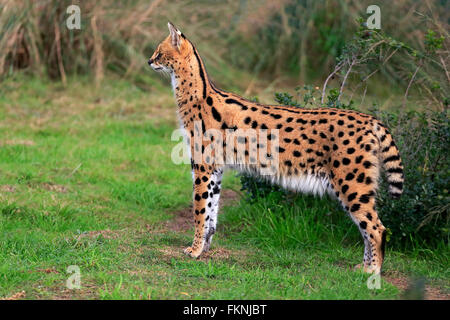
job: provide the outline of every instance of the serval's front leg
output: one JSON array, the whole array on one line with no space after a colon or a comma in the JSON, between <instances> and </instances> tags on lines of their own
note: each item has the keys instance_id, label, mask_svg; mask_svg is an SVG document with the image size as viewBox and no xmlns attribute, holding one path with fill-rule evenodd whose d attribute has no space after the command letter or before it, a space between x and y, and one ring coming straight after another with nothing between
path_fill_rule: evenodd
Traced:
<instances>
[{"instance_id":1,"label":"serval's front leg","mask_svg":"<svg viewBox=\"0 0 450 320\"><path fill-rule=\"evenodd\" d=\"M213 236L216 230L217 218L218 220L219 200L220 196L222 175L223 173L222 168L214 170L210 181L208 185L208 189L210 197L207 203L206 210L206 216L205 220L208 225L209 223L209 228L205 238L205 244L203 252L207 252L210 248Z\"/></svg>"},{"instance_id":2,"label":"serval's front leg","mask_svg":"<svg viewBox=\"0 0 450 320\"><path fill-rule=\"evenodd\" d=\"M210 238L212 235L210 228L211 228L210 221L211 218L210 213L213 206L214 192L212 184L215 184L214 179L215 181L217 171L213 169L209 170L207 165L199 165L194 168L193 175L194 182L193 199L193 211L195 226L195 233L193 242L191 247L186 248L184 252L192 257L197 258L210 243Z\"/></svg>"}]
</instances>

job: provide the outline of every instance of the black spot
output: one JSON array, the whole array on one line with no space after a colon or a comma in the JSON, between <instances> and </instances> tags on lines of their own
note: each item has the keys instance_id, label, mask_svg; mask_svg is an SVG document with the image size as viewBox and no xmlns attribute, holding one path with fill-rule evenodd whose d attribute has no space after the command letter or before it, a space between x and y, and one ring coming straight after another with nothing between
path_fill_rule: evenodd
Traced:
<instances>
[{"instance_id":1,"label":"black spot","mask_svg":"<svg viewBox=\"0 0 450 320\"><path fill-rule=\"evenodd\" d=\"M372 163L368 161L364 161L363 164L363 166L367 169L371 167L372 165Z\"/></svg>"},{"instance_id":2,"label":"black spot","mask_svg":"<svg viewBox=\"0 0 450 320\"><path fill-rule=\"evenodd\" d=\"M353 148L348 148L347 151L348 154L353 154L356 150Z\"/></svg>"},{"instance_id":3,"label":"black spot","mask_svg":"<svg viewBox=\"0 0 450 320\"><path fill-rule=\"evenodd\" d=\"M350 159L344 157L342 160L342 163L345 165L349 165L350 163Z\"/></svg>"},{"instance_id":4,"label":"black spot","mask_svg":"<svg viewBox=\"0 0 450 320\"><path fill-rule=\"evenodd\" d=\"M336 169L337 168L340 166L340 162L337 160L336 159L333 163L333 165Z\"/></svg>"},{"instance_id":5,"label":"black spot","mask_svg":"<svg viewBox=\"0 0 450 320\"><path fill-rule=\"evenodd\" d=\"M244 123L247 124L249 124L251 122L251 118L249 117L248 117L244 119Z\"/></svg>"},{"instance_id":6,"label":"black spot","mask_svg":"<svg viewBox=\"0 0 450 320\"><path fill-rule=\"evenodd\" d=\"M362 154L361 156L357 156L355 159L355 163L357 164L361 163L361 162L363 158Z\"/></svg>"},{"instance_id":7,"label":"black spot","mask_svg":"<svg viewBox=\"0 0 450 320\"><path fill-rule=\"evenodd\" d=\"M332 132L334 131L334 126L332 125L329 126L329 131Z\"/></svg>"},{"instance_id":8,"label":"black spot","mask_svg":"<svg viewBox=\"0 0 450 320\"><path fill-rule=\"evenodd\" d=\"M366 229L367 227L367 222L363 221L361 221L359 225L361 229Z\"/></svg>"},{"instance_id":9,"label":"black spot","mask_svg":"<svg viewBox=\"0 0 450 320\"><path fill-rule=\"evenodd\" d=\"M292 132L293 130L293 128L291 127L286 127L285 130L287 132Z\"/></svg>"},{"instance_id":10,"label":"black spot","mask_svg":"<svg viewBox=\"0 0 450 320\"><path fill-rule=\"evenodd\" d=\"M355 192L348 195L348 200L349 202L355 199L357 195L357 192Z\"/></svg>"},{"instance_id":11,"label":"black spot","mask_svg":"<svg viewBox=\"0 0 450 320\"><path fill-rule=\"evenodd\" d=\"M348 185L343 185L342 188L342 190L341 190L344 195L349 188Z\"/></svg>"},{"instance_id":12,"label":"black spot","mask_svg":"<svg viewBox=\"0 0 450 320\"><path fill-rule=\"evenodd\" d=\"M360 208L360 204L356 203L355 204L354 203L350 209L351 212L354 212L359 210Z\"/></svg>"},{"instance_id":13,"label":"black spot","mask_svg":"<svg viewBox=\"0 0 450 320\"><path fill-rule=\"evenodd\" d=\"M364 182L365 175L366 174L363 173L359 174L357 178L357 182L362 183Z\"/></svg>"},{"instance_id":14,"label":"black spot","mask_svg":"<svg viewBox=\"0 0 450 320\"><path fill-rule=\"evenodd\" d=\"M345 180L350 181L356 176L352 173L348 173L345 178Z\"/></svg>"},{"instance_id":15,"label":"black spot","mask_svg":"<svg viewBox=\"0 0 450 320\"><path fill-rule=\"evenodd\" d=\"M292 166L292 162L290 160L286 160L284 163L285 165L291 167Z\"/></svg>"},{"instance_id":16,"label":"black spot","mask_svg":"<svg viewBox=\"0 0 450 320\"><path fill-rule=\"evenodd\" d=\"M344 125L344 121L342 120L340 120L336 123L339 125Z\"/></svg>"},{"instance_id":17,"label":"black spot","mask_svg":"<svg viewBox=\"0 0 450 320\"><path fill-rule=\"evenodd\" d=\"M298 151L296 149L293 153L294 156L296 157L300 157L301 155L302 154Z\"/></svg>"},{"instance_id":18,"label":"black spot","mask_svg":"<svg viewBox=\"0 0 450 320\"><path fill-rule=\"evenodd\" d=\"M369 194L365 194L360 197L360 202L363 203L368 203L370 199L370 195Z\"/></svg>"},{"instance_id":19,"label":"black spot","mask_svg":"<svg viewBox=\"0 0 450 320\"><path fill-rule=\"evenodd\" d=\"M213 117L217 122L221 122L221 116L219 112L214 108L216 107L212 107L212 113Z\"/></svg>"},{"instance_id":20,"label":"black spot","mask_svg":"<svg viewBox=\"0 0 450 320\"><path fill-rule=\"evenodd\" d=\"M209 96L208 96L206 100L207 104L211 106L212 106L213 102L212 98Z\"/></svg>"}]
</instances>

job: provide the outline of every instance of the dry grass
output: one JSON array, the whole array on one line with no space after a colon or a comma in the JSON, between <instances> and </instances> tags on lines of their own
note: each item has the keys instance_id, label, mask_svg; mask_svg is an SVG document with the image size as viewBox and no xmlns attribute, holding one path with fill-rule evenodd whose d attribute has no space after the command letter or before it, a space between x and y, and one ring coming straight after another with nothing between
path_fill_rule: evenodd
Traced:
<instances>
[{"instance_id":1,"label":"dry grass","mask_svg":"<svg viewBox=\"0 0 450 320\"><path fill-rule=\"evenodd\" d=\"M262 74L280 77L286 74L295 75L296 80L306 80L308 71L322 77L329 73L344 42L350 38L356 27L356 18L365 15L365 10L371 1L340 0L336 1L318 1L272 0L239 2L230 0L205 2L156 0L150 1L139 0L125 5L111 5L111 1L101 0L96 1L88 0L81 2L81 30L69 30L66 26L66 8L73 3L68 0L46 0L38 1L16 0L0 0L0 76L9 74L18 69L26 69L37 74L45 73L66 83L66 75L92 73L98 85L107 71L134 77L137 82L148 81L142 75L148 58L160 40L167 36L166 22L171 20L200 47L202 54L213 69L223 69L224 64L230 64L236 68L250 71L257 77ZM447 34L448 13L438 1L422 1L408 0L393 2L382 10L383 30L420 49L423 45L423 34L427 27L432 27L439 32ZM222 77L224 82L235 80L237 73L223 72ZM426 14L421 16L417 12Z\"/></svg>"}]
</instances>

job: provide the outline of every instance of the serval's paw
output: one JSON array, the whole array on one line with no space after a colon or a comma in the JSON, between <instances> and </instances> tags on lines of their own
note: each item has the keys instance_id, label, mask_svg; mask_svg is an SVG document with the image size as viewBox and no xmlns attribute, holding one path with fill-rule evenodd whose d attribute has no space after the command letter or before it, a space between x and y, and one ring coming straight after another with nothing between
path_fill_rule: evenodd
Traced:
<instances>
[{"instance_id":1,"label":"serval's paw","mask_svg":"<svg viewBox=\"0 0 450 320\"><path fill-rule=\"evenodd\" d=\"M198 258L202 252L202 250L195 250L191 247L187 247L189 248L184 249L184 253L189 256L194 258Z\"/></svg>"},{"instance_id":2,"label":"serval's paw","mask_svg":"<svg viewBox=\"0 0 450 320\"><path fill-rule=\"evenodd\" d=\"M381 268L375 265L370 265L366 267L364 267L364 272L370 274L380 274L381 272Z\"/></svg>"},{"instance_id":3,"label":"serval's paw","mask_svg":"<svg viewBox=\"0 0 450 320\"><path fill-rule=\"evenodd\" d=\"M357 270L362 270L366 273L371 274L379 274L381 271L379 267L373 265L369 265L367 266L363 264L359 264L354 267L355 272Z\"/></svg>"}]
</instances>

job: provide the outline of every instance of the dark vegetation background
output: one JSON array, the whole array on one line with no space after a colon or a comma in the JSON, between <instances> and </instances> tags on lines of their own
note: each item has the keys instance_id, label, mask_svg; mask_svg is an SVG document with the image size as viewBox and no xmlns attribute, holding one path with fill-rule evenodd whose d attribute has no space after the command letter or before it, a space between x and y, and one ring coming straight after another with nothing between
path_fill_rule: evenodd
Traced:
<instances>
[{"instance_id":1,"label":"dark vegetation background","mask_svg":"<svg viewBox=\"0 0 450 320\"><path fill-rule=\"evenodd\" d=\"M276 103L312 108L323 106L354 109L373 114L389 127L399 147L405 168L406 181L404 194L400 200L389 199L384 179L380 188L378 207L382 220L389 230L389 246L405 252L416 252L428 257L438 255L448 267L450 160L450 133L448 113L450 94L449 40L450 4L447 0L405 1L310 1L306 0L174 1L153 0L91 1L48 0L44 1L0 0L0 104L7 105L1 97L9 91L7 83L15 83L14 90L39 79L60 85L57 90L67 90L78 80L100 90L119 80L125 93L130 83L139 95L143 93L165 105L172 103L167 81L149 69L146 62L160 41L167 36L167 21L171 21L196 45L206 64L209 74L218 86L267 103ZM290 207L294 201L299 207L321 208L325 205L333 214L330 218L331 223L351 228L351 222L334 218L341 209L328 205L329 199L317 202L306 196L291 194L243 174L240 178L246 201L259 211L245 207L228 213L225 222L238 225L242 218L248 235L259 234L259 244L276 242L282 246L297 246L316 239L300 232L302 223ZM77 3L81 9L81 30L67 30L66 25L66 7ZM371 3L381 6L381 30L369 30L365 24L367 18L366 9ZM285 224L297 226L297 230L282 229ZM309 225L317 224L317 217L309 221ZM169 124L175 126L175 113ZM9 203L3 212L11 212ZM326 226L327 216L321 227Z\"/></svg>"}]
</instances>

